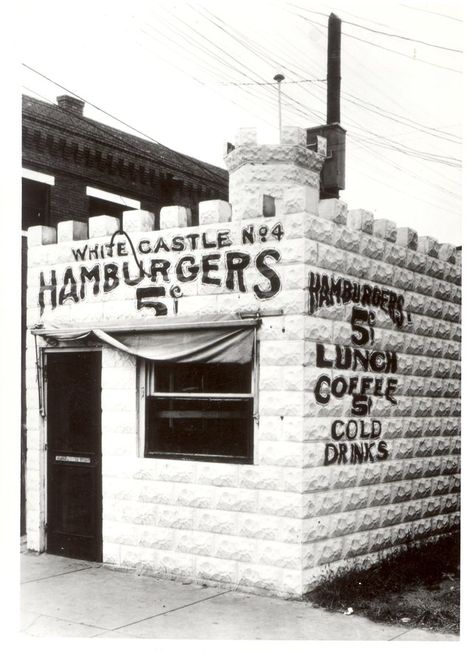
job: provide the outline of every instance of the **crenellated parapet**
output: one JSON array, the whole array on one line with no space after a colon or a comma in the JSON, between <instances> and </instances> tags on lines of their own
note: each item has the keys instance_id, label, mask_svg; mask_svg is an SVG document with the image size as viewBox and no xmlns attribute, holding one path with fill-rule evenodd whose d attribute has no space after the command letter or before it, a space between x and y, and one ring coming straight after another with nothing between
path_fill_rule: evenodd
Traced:
<instances>
[{"instance_id":1,"label":"crenellated parapet","mask_svg":"<svg viewBox=\"0 0 473 653\"><path fill-rule=\"evenodd\" d=\"M289 216L301 214L313 216L300 225L300 233L293 232L291 237L304 236L359 253L365 253L370 258L381 259L387 256L390 262L441 278L451 272L451 266L461 265L461 250L448 243L441 243L429 236L418 236L416 231L408 227L397 227L394 221L383 219L375 219L371 212L361 209L349 210L345 202L338 199L329 199L318 201L309 188L292 188L283 189L280 202L274 196L260 192L252 194L251 211L246 212L245 217L255 219L277 217L289 226ZM200 230L206 226L233 223L238 224L241 216L231 203L220 200L209 200L199 203L199 225L192 227L190 209L180 206L166 206L161 209L159 218L160 230L155 229L156 218L152 212L137 209L123 211L122 228L118 218L106 215L90 217L87 222L67 220L58 223L57 228L48 226L33 226L28 229L28 246L33 247L40 245L50 245L110 236L121 229L128 233L164 232L177 229ZM348 244L354 237L358 245ZM452 275L458 283L459 275Z\"/></svg>"},{"instance_id":2,"label":"crenellated parapet","mask_svg":"<svg viewBox=\"0 0 473 653\"><path fill-rule=\"evenodd\" d=\"M326 157L326 138L317 136L318 148L317 152L306 147L306 132L302 127L282 127L281 142L277 144L258 144L256 130L247 128L239 130L234 148L225 156L225 163L231 175L240 168L248 164L253 165L269 165L280 164L293 165L316 173L320 172Z\"/></svg>"}]
</instances>

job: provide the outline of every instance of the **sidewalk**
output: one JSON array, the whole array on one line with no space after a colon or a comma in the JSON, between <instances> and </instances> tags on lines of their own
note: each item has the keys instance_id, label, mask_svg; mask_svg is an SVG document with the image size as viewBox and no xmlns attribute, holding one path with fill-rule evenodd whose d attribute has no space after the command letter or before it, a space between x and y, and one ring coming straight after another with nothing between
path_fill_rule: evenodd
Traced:
<instances>
[{"instance_id":1,"label":"sidewalk","mask_svg":"<svg viewBox=\"0 0 473 653\"><path fill-rule=\"evenodd\" d=\"M308 603L256 596L233 591L119 572L104 568L101 564L78 561L46 554L38 555L24 553L21 557L21 593L22 613L21 630L23 634L36 637L44 636L110 638L291 640L427 640L432 641L459 640L456 636L425 631L378 624L356 615L347 616L311 607Z\"/></svg>"}]
</instances>

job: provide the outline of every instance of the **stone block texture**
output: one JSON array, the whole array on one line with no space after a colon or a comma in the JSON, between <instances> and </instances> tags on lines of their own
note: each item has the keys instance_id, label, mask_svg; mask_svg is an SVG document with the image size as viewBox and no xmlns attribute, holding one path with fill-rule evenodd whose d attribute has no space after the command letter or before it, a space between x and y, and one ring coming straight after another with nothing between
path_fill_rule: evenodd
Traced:
<instances>
[{"instance_id":1,"label":"stone block texture","mask_svg":"<svg viewBox=\"0 0 473 653\"><path fill-rule=\"evenodd\" d=\"M56 245L38 229L29 239L28 325L58 323L75 325L150 322L179 316L206 320L238 319L238 313L259 311L257 413L254 425L254 463L250 465L145 458L137 404L139 360L105 344L102 352L103 557L108 565L137 569L169 578L182 578L284 596L299 596L313 588L330 568L373 563L382 552L392 551L409 541L436 538L459 528L460 448L460 366L461 272L455 248L402 229L389 220L373 221L372 213L359 209L350 212L340 200L318 201L318 178L324 157L305 148L298 130L286 129L282 145L258 145L253 130L241 131L237 147L228 154L231 205L211 202L201 207L204 224L190 227L178 207L166 210L166 229L129 234L146 275L142 276L126 240L118 236L112 252L109 235ZM39 552L45 545L45 419L39 414L33 337L29 335L27 355L28 419L28 547ZM164 316L137 302L137 288L163 287ZM364 415L353 412L356 387L370 409ZM275 198L276 216L263 217L264 195ZM97 285L91 270L96 265L100 271ZM359 385L363 377L371 379L360 393Z\"/></svg>"}]
</instances>

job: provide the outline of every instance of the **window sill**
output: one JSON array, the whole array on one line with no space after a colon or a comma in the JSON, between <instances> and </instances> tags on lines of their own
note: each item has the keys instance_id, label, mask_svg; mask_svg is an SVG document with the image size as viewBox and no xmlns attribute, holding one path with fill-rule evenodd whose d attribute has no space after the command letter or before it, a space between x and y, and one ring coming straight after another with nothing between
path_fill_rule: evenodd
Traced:
<instances>
[{"instance_id":1,"label":"window sill","mask_svg":"<svg viewBox=\"0 0 473 653\"><path fill-rule=\"evenodd\" d=\"M254 463L253 457L243 456L229 456L205 454L179 454L159 452L145 452L144 457L148 458L170 460L183 460L197 462L213 462L229 464L249 465L253 465Z\"/></svg>"}]
</instances>

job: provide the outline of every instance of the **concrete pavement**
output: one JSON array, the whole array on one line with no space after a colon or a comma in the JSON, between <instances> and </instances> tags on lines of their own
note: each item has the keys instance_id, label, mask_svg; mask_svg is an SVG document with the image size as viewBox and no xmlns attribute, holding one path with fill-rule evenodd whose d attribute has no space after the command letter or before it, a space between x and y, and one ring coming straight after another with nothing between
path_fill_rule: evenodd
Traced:
<instances>
[{"instance_id":1,"label":"concrete pavement","mask_svg":"<svg viewBox=\"0 0 473 653\"><path fill-rule=\"evenodd\" d=\"M191 583L184 583L110 570L98 564L43 554L39 556L25 552L21 557L21 633L35 637L53 636L60 637L183 639L309 640L403 640L432 641L459 640L456 636L415 629L379 624L357 615L346 615L313 608L309 603L257 596Z\"/></svg>"}]
</instances>

